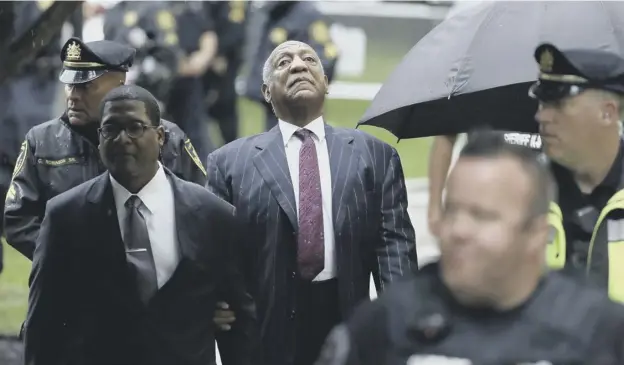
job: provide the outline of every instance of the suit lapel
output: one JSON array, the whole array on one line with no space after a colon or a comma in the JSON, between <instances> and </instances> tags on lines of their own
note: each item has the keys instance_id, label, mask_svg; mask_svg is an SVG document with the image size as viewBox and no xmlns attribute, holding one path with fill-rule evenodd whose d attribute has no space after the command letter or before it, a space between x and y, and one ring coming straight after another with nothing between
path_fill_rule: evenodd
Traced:
<instances>
[{"instance_id":1,"label":"suit lapel","mask_svg":"<svg viewBox=\"0 0 624 365\"><path fill-rule=\"evenodd\" d=\"M296 211L296 202L291 180L283 142L279 128L277 126L258 138L256 148L260 151L253 159L255 165L282 209L287 216L295 230L298 228L298 221Z\"/></svg>"},{"instance_id":2,"label":"suit lapel","mask_svg":"<svg viewBox=\"0 0 624 365\"><path fill-rule=\"evenodd\" d=\"M332 181L332 214L334 222L334 230L337 231L344 222L346 214L345 204L346 204L345 198L349 196L353 189L354 184L357 178L356 170L359 159L359 155L353 146L353 137L348 135L339 133L332 126L325 125L327 145L329 153L330 166Z\"/></svg>"},{"instance_id":3,"label":"suit lapel","mask_svg":"<svg viewBox=\"0 0 624 365\"><path fill-rule=\"evenodd\" d=\"M198 203L190 200L187 193L186 195L182 188L180 180L171 172L165 168L166 173L174 194L174 203L176 226L178 243L180 247L180 252L181 260L190 259L195 260L198 248L197 245L198 240L191 237L191 233L197 231L197 227L192 224L196 222L195 215L199 207Z\"/></svg>"},{"instance_id":4,"label":"suit lapel","mask_svg":"<svg viewBox=\"0 0 624 365\"><path fill-rule=\"evenodd\" d=\"M97 177L92 187L87 194L87 199L92 206L90 221L97 222L96 226L101 230L98 232L94 232L92 237L98 237L94 260L102 262L106 269L104 281L110 285L113 292L120 290L125 294L119 296L121 301L126 301L133 307L140 302L139 297L128 270L125 249L119 225L118 217L111 185L108 172Z\"/></svg>"}]
</instances>

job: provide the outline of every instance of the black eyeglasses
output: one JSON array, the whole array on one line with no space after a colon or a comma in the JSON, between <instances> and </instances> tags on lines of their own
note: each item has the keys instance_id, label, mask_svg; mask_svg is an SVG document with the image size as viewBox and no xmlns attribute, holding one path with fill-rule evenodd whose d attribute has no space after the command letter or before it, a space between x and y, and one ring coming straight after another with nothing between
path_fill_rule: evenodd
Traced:
<instances>
[{"instance_id":1,"label":"black eyeglasses","mask_svg":"<svg viewBox=\"0 0 624 365\"><path fill-rule=\"evenodd\" d=\"M114 139L120 134L124 129L128 137L135 139L140 138L144 134L145 130L150 129L155 129L159 127L157 126L148 125L138 122L136 122L123 126L115 124L107 124L98 129L98 133L104 138L109 140Z\"/></svg>"}]
</instances>

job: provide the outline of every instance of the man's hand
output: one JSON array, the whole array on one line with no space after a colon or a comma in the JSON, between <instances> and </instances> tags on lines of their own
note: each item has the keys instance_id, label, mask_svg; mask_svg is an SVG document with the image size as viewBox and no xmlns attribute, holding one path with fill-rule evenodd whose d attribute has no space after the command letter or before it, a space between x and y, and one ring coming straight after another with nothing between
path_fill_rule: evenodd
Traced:
<instances>
[{"instance_id":1,"label":"man's hand","mask_svg":"<svg viewBox=\"0 0 624 365\"><path fill-rule=\"evenodd\" d=\"M228 65L227 60L225 57L221 56L217 56L212 63L211 67L214 72L219 75L223 75L227 71Z\"/></svg>"},{"instance_id":2,"label":"man's hand","mask_svg":"<svg viewBox=\"0 0 624 365\"><path fill-rule=\"evenodd\" d=\"M220 330L227 331L231 329L231 324L236 320L234 312L229 309L229 305L224 302L217 302L217 308L215 311L213 320L214 322Z\"/></svg>"}]
</instances>

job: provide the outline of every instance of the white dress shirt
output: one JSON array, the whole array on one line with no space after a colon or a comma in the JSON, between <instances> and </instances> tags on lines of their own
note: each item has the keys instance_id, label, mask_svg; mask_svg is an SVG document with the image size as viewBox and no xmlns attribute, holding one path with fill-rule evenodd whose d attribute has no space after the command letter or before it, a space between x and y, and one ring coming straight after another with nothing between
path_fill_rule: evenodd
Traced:
<instances>
[{"instance_id":1,"label":"white dress shirt","mask_svg":"<svg viewBox=\"0 0 624 365\"><path fill-rule=\"evenodd\" d=\"M159 167L154 177L136 194L142 202L139 210L145 219L156 269L158 287L161 288L172 276L180 261L180 256L176 230L174 196L173 190L167 177L159 162ZM127 216L126 201L133 195L109 174L112 185L116 209L121 233L124 238L125 220Z\"/></svg>"},{"instance_id":2,"label":"white dress shirt","mask_svg":"<svg viewBox=\"0 0 624 365\"><path fill-rule=\"evenodd\" d=\"M322 199L323 222L324 234L324 257L325 263L323 271L312 281L323 281L336 277L335 242L332 214L332 198L331 175L329 153L325 136L325 125L322 117L318 117L303 128L312 131L318 159ZM303 142L293 134L300 128L292 124L279 120L278 124L282 135L297 207L297 216L299 213L299 153Z\"/></svg>"}]
</instances>

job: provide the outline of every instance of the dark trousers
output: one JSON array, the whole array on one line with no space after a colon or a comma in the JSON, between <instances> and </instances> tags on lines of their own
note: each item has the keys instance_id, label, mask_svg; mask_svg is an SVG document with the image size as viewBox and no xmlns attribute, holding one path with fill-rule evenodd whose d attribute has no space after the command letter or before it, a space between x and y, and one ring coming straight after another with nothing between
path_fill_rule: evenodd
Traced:
<instances>
[{"instance_id":1,"label":"dark trousers","mask_svg":"<svg viewBox=\"0 0 624 365\"><path fill-rule=\"evenodd\" d=\"M207 72L204 78L204 88L210 97L213 92L216 98L208 108L208 115L217 122L223 139L226 144L238 138L238 127L239 119L237 105L237 96L235 85L236 79L241 62L229 59L227 69L223 75L219 75L211 71Z\"/></svg>"},{"instance_id":2,"label":"dark trousers","mask_svg":"<svg viewBox=\"0 0 624 365\"><path fill-rule=\"evenodd\" d=\"M326 280L328 281L314 282L305 281L299 280L297 288L297 296L295 320L296 324L295 357L294 365L313 365L319 356L321 349L326 338L333 327L340 323L342 319L339 306L338 285L337 279Z\"/></svg>"}]
</instances>

